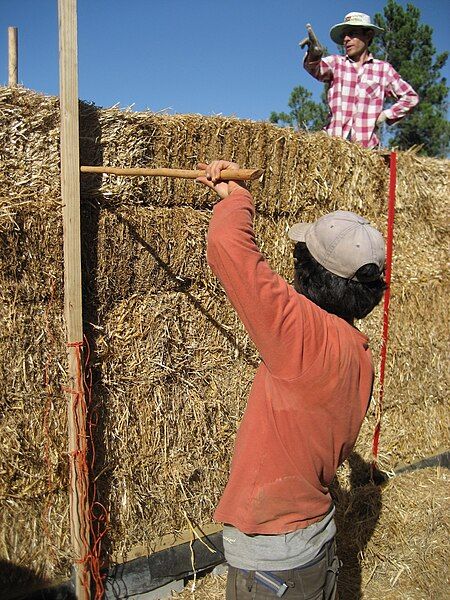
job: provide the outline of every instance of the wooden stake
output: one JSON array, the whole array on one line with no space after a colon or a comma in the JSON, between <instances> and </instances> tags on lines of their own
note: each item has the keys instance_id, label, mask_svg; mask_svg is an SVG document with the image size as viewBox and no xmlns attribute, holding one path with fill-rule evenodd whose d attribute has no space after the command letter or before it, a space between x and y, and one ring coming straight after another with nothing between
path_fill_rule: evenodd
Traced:
<instances>
[{"instance_id":1,"label":"wooden stake","mask_svg":"<svg viewBox=\"0 0 450 600\"><path fill-rule=\"evenodd\" d=\"M16 87L18 84L18 29L15 27L8 27L8 87Z\"/></svg>"},{"instance_id":2,"label":"wooden stake","mask_svg":"<svg viewBox=\"0 0 450 600\"><path fill-rule=\"evenodd\" d=\"M99 166L81 166L81 172L94 173L104 173L122 176L159 176L175 178L195 179L198 177L205 176L205 171L201 170L188 170L168 168L122 168ZM252 180L257 179L265 172L261 169L254 168L252 169L226 169L221 172L221 180Z\"/></svg>"},{"instance_id":3,"label":"wooden stake","mask_svg":"<svg viewBox=\"0 0 450 600\"><path fill-rule=\"evenodd\" d=\"M74 558L76 596L78 600L90 600L90 574L88 562L89 545L90 541L88 511L89 502L88 491L89 482L86 466L86 422L82 368L82 349L80 345L83 341L81 266L80 210L79 151L77 49L77 7L76 0L58 0L60 65L61 159L61 190L63 206L64 250L64 282L65 316L68 346L68 383L67 387L70 484L69 495L72 545Z\"/></svg>"}]
</instances>

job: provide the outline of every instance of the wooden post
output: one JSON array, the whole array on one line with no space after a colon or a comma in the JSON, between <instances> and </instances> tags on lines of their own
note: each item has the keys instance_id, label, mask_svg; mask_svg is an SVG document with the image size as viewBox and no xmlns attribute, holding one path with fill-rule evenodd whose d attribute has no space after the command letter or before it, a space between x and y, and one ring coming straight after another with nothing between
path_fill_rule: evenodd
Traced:
<instances>
[{"instance_id":1,"label":"wooden post","mask_svg":"<svg viewBox=\"0 0 450 600\"><path fill-rule=\"evenodd\" d=\"M67 387L70 482L69 494L72 546L74 557L76 596L78 600L90 600L90 571L88 562L90 538L89 531L89 484L86 460L86 416L82 369L82 346L83 340L82 307L80 209L79 140L78 105L77 38L77 0L58 0L60 67L61 157L61 189L63 208L64 252L64 282L65 316L68 346L68 382Z\"/></svg>"},{"instance_id":2,"label":"wooden post","mask_svg":"<svg viewBox=\"0 0 450 600\"><path fill-rule=\"evenodd\" d=\"M16 87L18 83L18 29L15 27L8 27L8 87Z\"/></svg>"}]
</instances>

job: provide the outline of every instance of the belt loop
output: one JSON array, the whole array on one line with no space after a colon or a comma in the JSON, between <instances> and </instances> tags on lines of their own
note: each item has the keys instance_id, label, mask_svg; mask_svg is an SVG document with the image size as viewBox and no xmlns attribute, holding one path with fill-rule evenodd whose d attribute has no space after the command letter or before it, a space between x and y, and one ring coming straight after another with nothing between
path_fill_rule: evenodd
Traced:
<instances>
[{"instance_id":1,"label":"belt loop","mask_svg":"<svg viewBox=\"0 0 450 600\"><path fill-rule=\"evenodd\" d=\"M252 589L254 584L255 576L255 571L249 571L246 580L246 585L249 592L251 592Z\"/></svg>"}]
</instances>

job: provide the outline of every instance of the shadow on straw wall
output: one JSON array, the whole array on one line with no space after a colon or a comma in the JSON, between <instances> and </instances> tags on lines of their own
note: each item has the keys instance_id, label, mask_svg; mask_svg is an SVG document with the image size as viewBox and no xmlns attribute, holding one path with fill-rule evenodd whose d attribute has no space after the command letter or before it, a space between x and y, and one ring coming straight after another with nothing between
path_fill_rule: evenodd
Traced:
<instances>
[{"instance_id":1,"label":"shadow on straw wall","mask_svg":"<svg viewBox=\"0 0 450 600\"><path fill-rule=\"evenodd\" d=\"M1 597L5 600L13 600L42 587L49 583L37 573L30 569L21 565L17 565L8 561L0 560L0 579L3 591Z\"/></svg>"},{"instance_id":2,"label":"shadow on straw wall","mask_svg":"<svg viewBox=\"0 0 450 600\"><path fill-rule=\"evenodd\" d=\"M100 365L95 361L97 344L100 306L97 280L98 264L98 250L97 242L101 211L101 205L94 199L102 184L102 174L81 175L81 216L83 313L83 329L88 345L87 383L91 393L87 415L88 437L92 439L89 460L92 470L91 485L96 486L91 492L91 498L96 499L92 507L93 527L91 545L101 542L99 546L101 562L109 555L110 545L107 533L107 525L110 506L111 481L108 475L108 462L106 444L106 413L105 402L107 393L102 384ZM99 107L79 101L80 164L103 165L103 152L101 142L101 126L99 116ZM103 562L99 566L105 566Z\"/></svg>"},{"instance_id":3,"label":"shadow on straw wall","mask_svg":"<svg viewBox=\"0 0 450 600\"><path fill-rule=\"evenodd\" d=\"M75 591L70 582L65 582L61 584L57 584L53 583L35 571L27 567L0 559L0 580L2 584L0 595L1 600L76 600Z\"/></svg>"},{"instance_id":4,"label":"shadow on straw wall","mask_svg":"<svg viewBox=\"0 0 450 600\"><path fill-rule=\"evenodd\" d=\"M338 588L340 600L358 600L363 597L361 557L369 541L373 534L379 519L382 507L382 489L381 484L385 482L384 474L375 469L372 480L371 473L371 465L363 460L357 453L353 452L347 461L350 469L349 482L349 489L344 489L336 478L333 483L331 491L336 506L337 544L338 555L342 563L339 577Z\"/></svg>"},{"instance_id":5,"label":"shadow on straw wall","mask_svg":"<svg viewBox=\"0 0 450 600\"><path fill-rule=\"evenodd\" d=\"M181 278L179 273L175 272L167 262L160 257L157 250L146 240L140 234L133 225L116 210L113 207L105 205L104 208L114 214L118 222L125 226L130 234L131 239L136 242L144 250L150 254L157 265L174 283L174 290L184 293L188 301L192 304L194 309L201 313L217 330L221 334L230 342L237 351L241 357L245 359L246 363L256 369L259 363L254 360L251 350L240 345L233 332L222 325L208 310L199 299L194 296L189 290L192 282L187 278Z\"/></svg>"}]
</instances>

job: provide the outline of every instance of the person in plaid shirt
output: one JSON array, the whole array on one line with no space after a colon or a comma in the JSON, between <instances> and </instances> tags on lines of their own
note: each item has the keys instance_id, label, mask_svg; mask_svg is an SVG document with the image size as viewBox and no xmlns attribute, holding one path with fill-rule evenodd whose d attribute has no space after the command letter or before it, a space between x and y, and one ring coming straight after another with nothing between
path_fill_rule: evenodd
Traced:
<instances>
[{"instance_id":1,"label":"person in plaid shirt","mask_svg":"<svg viewBox=\"0 0 450 600\"><path fill-rule=\"evenodd\" d=\"M380 144L377 135L378 127L384 122L390 125L396 123L417 105L419 97L412 87L401 77L389 63L373 58L368 48L375 34L384 30L372 24L369 15L353 12L346 15L344 22L336 25L330 29L331 39L336 43L344 46L345 56L333 55L322 58L323 49L309 24L307 25L308 37L299 43L302 48L308 45L308 51L304 60L304 67L313 76L320 81L328 83L329 120L325 128L329 135L348 139L368 148L375 148ZM398 100L390 108L384 109L384 101L388 96Z\"/></svg>"}]
</instances>

